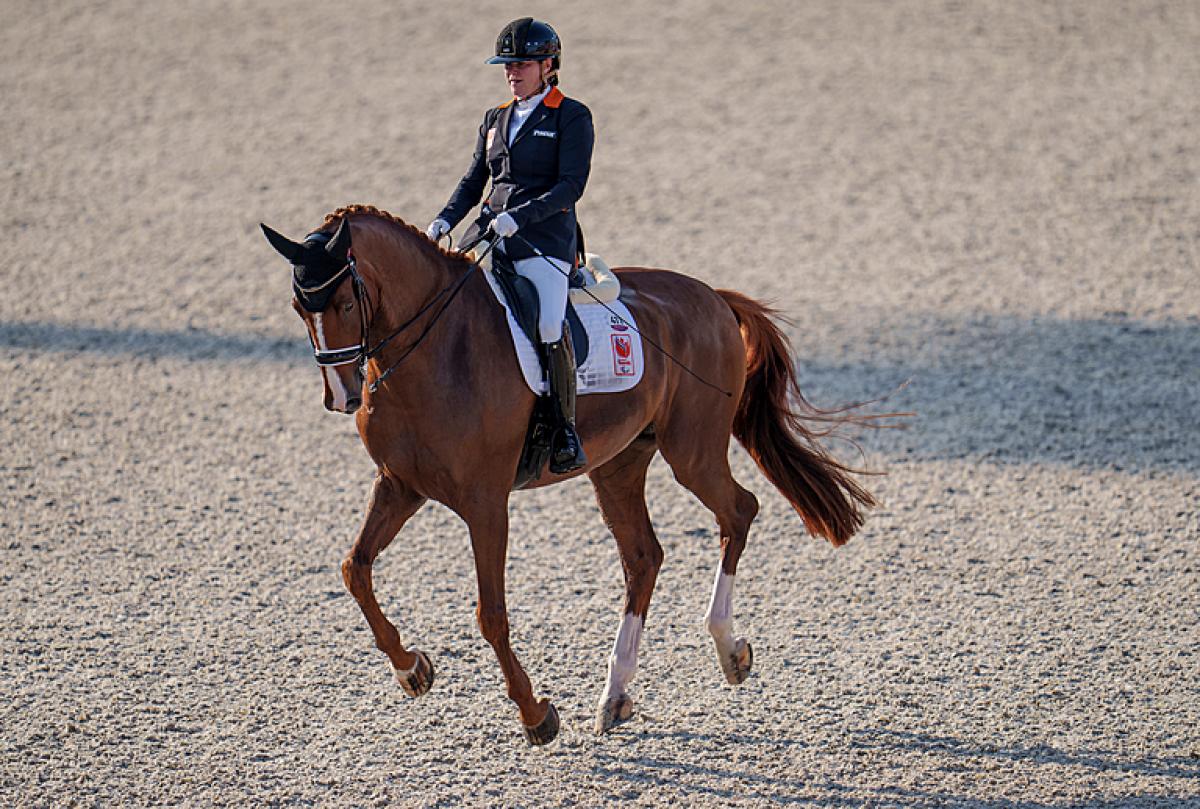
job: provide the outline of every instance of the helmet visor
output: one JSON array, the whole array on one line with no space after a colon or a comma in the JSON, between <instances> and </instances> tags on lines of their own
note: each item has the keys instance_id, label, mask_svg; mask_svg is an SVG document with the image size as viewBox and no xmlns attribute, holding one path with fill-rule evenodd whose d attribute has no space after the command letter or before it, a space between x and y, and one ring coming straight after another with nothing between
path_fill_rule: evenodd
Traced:
<instances>
[{"instance_id":1,"label":"helmet visor","mask_svg":"<svg viewBox=\"0 0 1200 809\"><path fill-rule=\"evenodd\" d=\"M485 64L504 64L528 61L544 61L552 56L494 56L485 61Z\"/></svg>"}]
</instances>

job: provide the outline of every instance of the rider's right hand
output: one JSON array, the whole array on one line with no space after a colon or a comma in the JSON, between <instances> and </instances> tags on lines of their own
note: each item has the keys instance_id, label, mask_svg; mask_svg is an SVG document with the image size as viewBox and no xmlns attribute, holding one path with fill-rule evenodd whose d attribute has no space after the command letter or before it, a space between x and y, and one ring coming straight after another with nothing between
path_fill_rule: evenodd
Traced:
<instances>
[{"instance_id":1,"label":"rider's right hand","mask_svg":"<svg viewBox=\"0 0 1200 809\"><path fill-rule=\"evenodd\" d=\"M426 231L427 236L436 243L442 236L447 234L451 229L450 224L441 218L436 218L431 222Z\"/></svg>"}]
</instances>

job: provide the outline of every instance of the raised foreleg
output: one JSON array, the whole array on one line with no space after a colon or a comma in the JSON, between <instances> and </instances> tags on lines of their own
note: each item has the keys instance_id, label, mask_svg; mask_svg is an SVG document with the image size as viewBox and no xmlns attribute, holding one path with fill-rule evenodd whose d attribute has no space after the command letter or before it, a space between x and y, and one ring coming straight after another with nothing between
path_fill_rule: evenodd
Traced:
<instances>
[{"instance_id":1,"label":"raised foreleg","mask_svg":"<svg viewBox=\"0 0 1200 809\"><path fill-rule=\"evenodd\" d=\"M431 688L434 677L434 670L428 656L421 652L407 650L403 645L397 630L380 609L373 590L372 565L379 553L389 545L405 522L420 508L426 500L401 483L380 472L376 478L366 517L354 546L342 565L343 581L358 603L374 635L376 646L388 656L396 677L407 694L414 697L421 696Z\"/></svg>"}]
</instances>

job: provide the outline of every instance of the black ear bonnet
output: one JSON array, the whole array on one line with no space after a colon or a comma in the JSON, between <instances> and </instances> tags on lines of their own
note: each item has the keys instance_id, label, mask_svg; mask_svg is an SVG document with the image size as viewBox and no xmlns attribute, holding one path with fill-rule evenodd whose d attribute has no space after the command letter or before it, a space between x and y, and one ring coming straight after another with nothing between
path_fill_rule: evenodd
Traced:
<instances>
[{"instance_id":1,"label":"black ear bonnet","mask_svg":"<svg viewBox=\"0 0 1200 809\"><path fill-rule=\"evenodd\" d=\"M293 265L293 290L296 298L305 310L316 314L324 310L333 294L347 275L357 276L352 267L351 246L351 233L347 218L343 217L333 234L320 230L309 234L302 243L294 242L261 222L260 227L271 246Z\"/></svg>"},{"instance_id":2,"label":"black ear bonnet","mask_svg":"<svg viewBox=\"0 0 1200 809\"><path fill-rule=\"evenodd\" d=\"M303 252L293 264L293 293L304 309L312 313L318 313L326 308L330 299L347 275L349 268L347 252L336 250L331 254L327 249L335 234L319 231L307 236L303 244Z\"/></svg>"}]
</instances>

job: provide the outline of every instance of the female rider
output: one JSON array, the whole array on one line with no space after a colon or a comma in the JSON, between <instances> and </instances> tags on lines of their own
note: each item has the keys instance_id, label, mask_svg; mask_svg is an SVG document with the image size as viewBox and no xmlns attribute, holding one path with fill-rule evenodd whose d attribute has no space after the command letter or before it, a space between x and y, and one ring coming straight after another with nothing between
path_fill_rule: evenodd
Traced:
<instances>
[{"instance_id":1,"label":"female rider","mask_svg":"<svg viewBox=\"0 0 1200 809\"><path fill-rule=\"evenodd\" d=\"M574 206L583 193L588 178L594 137L591 113L583 103L565 97L557 88L561 54L560 40L549 24L527 17L512 21L500 32L491 64L503 64L512 100L486 111L470 166L447 204L426 230L435 242L458 224L481 199L489 176L493 184L479 216L465 237L468 241L490 229L499 239L495 248L496 260L510 263L517 273L529 279L537 289L540 304L538 328L544 362L549 371L549 396L559 422L552 437L550 471L560 475L586 466L586 459L574 425L575 371L570 342L562 332L568 292L568 275L576 255L576 216ZM530 245L543 252L538 257Z\"/></svg>"}]
</instances>

